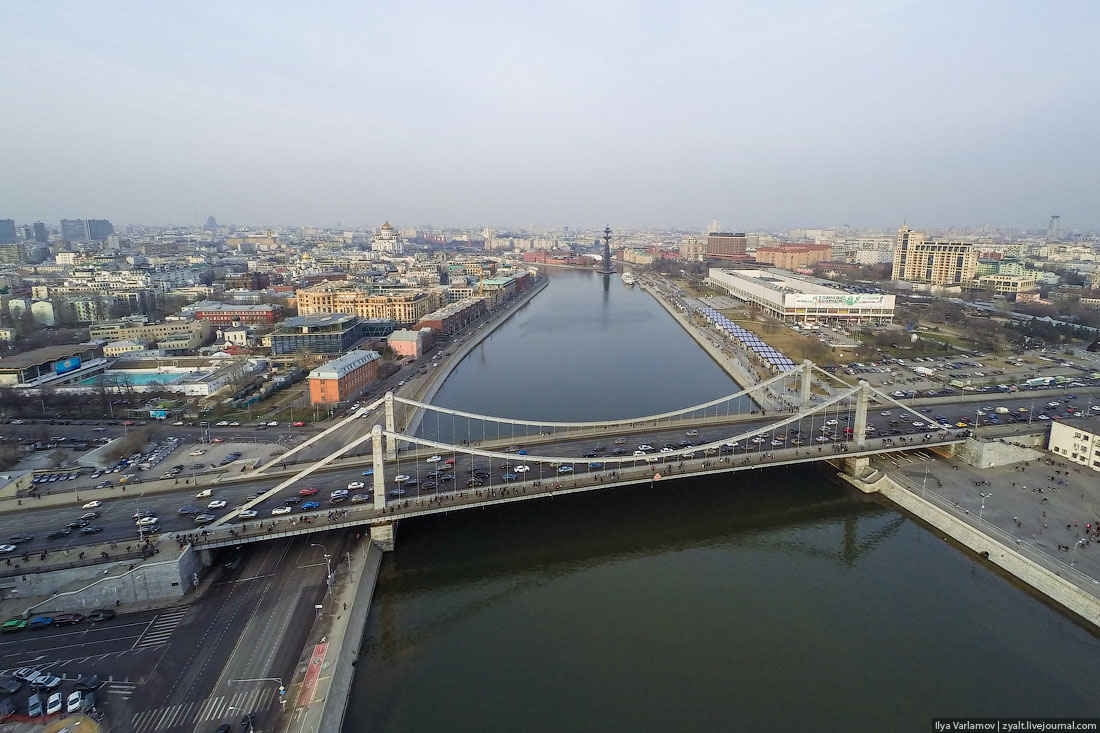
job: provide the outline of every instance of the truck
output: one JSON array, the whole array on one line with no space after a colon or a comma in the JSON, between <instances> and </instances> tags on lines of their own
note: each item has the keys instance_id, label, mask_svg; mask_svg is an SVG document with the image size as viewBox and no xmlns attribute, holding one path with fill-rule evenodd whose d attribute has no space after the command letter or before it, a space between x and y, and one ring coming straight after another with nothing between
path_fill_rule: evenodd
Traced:
<instances>
[{"instance_id":1,"label":"truck","mask_svg":"<svg viewBox=\"0 0 1100 733\"><path fill-rule=\"evenodd\" d=\"M1010 412L1010 410L1006 407L1000 406L995 408L995 412L998 414L1006 414Z\"/></svg>"},{"instance_id":2,"label":"truck","mask_svg":"<svg viewBox=\"0 0 1100 733\"><path fill-rule=\"evenodd\" d=\"M921 375L926 376L933 376L936 370L926 367L921 366L913 367L913 371Z\"/></svg>"},{"instance_id":3,"label":"truck","mask_svg":"<svg viewBox=\"0 0 1100 733\"><path fill-rule=\"evenodd\" d=\"M1035 378L1029 379L1024 383L1030 386L1045 386L1050 385L1053 381L1053 377L1039 377Z\"/></svg>"}]
</instances>

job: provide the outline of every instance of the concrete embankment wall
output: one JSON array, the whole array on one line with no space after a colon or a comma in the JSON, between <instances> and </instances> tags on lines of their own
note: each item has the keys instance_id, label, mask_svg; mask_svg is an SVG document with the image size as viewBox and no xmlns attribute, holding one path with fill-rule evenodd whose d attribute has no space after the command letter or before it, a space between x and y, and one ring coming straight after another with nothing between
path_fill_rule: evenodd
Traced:
<instances>
[{"instance_id":1,"label":"concrete embankment wall","mask_svg":"<svg viewBox=\"0 0 1100 733\"><path fill-rule=\"evenodd\" d=\"M895 504L996 565L1056 603L1088 622L1092 626L1100 630L1100 599L1084 590L1049 569L1030 559L1017 550L930 502L895 482L888 476L882 476L870 485L845 475L844 478L862 491L879 493Z\"/></svg>"},{"instance_id":2,"label":"concrete embankment wall","mask_svg":"<svg viewBox=\"0 0 1100 733\"><path fill-rule=\"evenodd\" d=\"M351 596L344 620L343 632L335 667L330 678L320 719L319 731L339 731L343 729L343 723L351 693L356 667L383 555L382 550L372 542L368 542L364 559L357 580L353 581L338 598L334 599L334 607L348 596ZM329 636L335 641L335 632Z\"/></svg>"}]
</instances>

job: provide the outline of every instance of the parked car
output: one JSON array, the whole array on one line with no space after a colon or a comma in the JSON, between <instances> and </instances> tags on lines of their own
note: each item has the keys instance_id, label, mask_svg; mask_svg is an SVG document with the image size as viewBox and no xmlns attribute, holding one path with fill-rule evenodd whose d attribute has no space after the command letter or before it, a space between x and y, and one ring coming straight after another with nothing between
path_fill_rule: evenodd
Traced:
<instances>
[{"instance_id":1,"label":"parked car","mask_svg":"<svg viewBox=\"0 0 1100 733\"><path fill-rule=\"evenodd\" d=\"M116 615L115 611L110 609L95 609L87 614L85 618L89 621L92 622L108 620L112 618Z\"/></svg>"},{"instance_id":2,"label":"parked car","mask_svg":"<svg viewBox=\"0 0 1100 733\"><path fill-rule=\"evenodd\" d=\"M4 623L0 630L4 633L12 633L20 631L26 628L28 622L24 619L20 618L12 618Z\"/></svg>"},{"instance_id":3,"label":"parked car","mask_svg":"<svg viewBox=\"0 0 1100 733\"><path fill-rule=\"evenodd\" d=\"M53 619L53 624L56 626L73 625L81 623L84 619L83 613L62 613L57 615Z\"/></svg>"}]
</instances>

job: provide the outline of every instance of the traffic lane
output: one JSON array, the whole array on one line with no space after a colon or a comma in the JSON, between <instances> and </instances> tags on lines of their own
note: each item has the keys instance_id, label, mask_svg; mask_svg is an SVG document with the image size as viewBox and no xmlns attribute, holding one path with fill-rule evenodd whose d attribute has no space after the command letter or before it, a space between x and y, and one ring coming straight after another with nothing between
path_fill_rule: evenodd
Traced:
<instances>
[{"instance_id":1,"label":"traffic lane","mask_svg":"<svg viewBox=\"0 0 1100 733\"><path fill-rule=\"evenodd\" d=\"M81 657L130 650L156 617L160 611L145 611L139 613L120 615L106 621L38 630L25 630L14 635L5 635L0 642L0 668L9 668L30 665L48 667L77 653Z\"/></svg>"},{"instance_id":2,"label":"traffic lane","mask_svg":"<svg viewBox=\"0 0 1100 733\"><path fill-rule=\"evenodd\" d=\"M104 533L94 537L99 540L137 540L132 514L139 509L158 511L164 533L175 534L201 531L202 527L188 518L176 515L177 509L186 504L205 507L187 487L180 492L113 499L100 509L120 509L119 513L96 520L105 527ZM319 487L320 500L327 499L320 492L345 487L352 481L363 480L369 482L357 467L312 475L256 507L262 514L257 519L271 518L270 510L281 505L304 485ZM281 479L259 479L216 487L212 496L204 499L207 503L214 498L227 500L227 508L209 512L220 516L246 501L248 495L268 490ZM730 435L756 431L772 424L777 416L766 416L756 421L723 426L709 426L700 429L700 436L691 438L693 443L722 440ZM612 437L603 438L585 437L541 444L531 449L545 455L579 455L600 441L608 444ZM687 431L673 430L634 434L626 444L631 447L648 442L657 445L671 441L675 445ZM973 405L956 404L920 408L925 421L929 419L928 413L942 414L953 423L963 417L973 417ZM796 420L787 430L797 429L816 436L825 421L849 413L846 409ZM912 415L892 406L888 418L873 409L868 419L881 436L890 433L889 421L897 418L899 422ZM80 536L72 535L57 543L27 544L31 549L77 547L82 545ZM992 406L1010 406L1014 409L1032 401L1033 397L1028 396L992 401ZM9 516L34 517L34 528L48 528L54 517L43 519L40 510ZM487 459L465 457L459 453L458 469ZM0 519L0 535L15 526L16 518ZM914 435L922 432L911 425L913 419L901 427L905 433ZM387 473L403 472L400 461L387 467ZM408 463L408 467L422 475L430 469Z\"/></svg>"}]
</instances>

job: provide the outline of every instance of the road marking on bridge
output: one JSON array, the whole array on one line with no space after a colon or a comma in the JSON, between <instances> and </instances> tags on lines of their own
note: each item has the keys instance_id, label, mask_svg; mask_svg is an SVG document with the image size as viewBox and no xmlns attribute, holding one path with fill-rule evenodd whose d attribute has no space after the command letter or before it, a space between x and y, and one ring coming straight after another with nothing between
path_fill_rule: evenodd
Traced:
<instances>
[{"instance_id":1,"label":"road marking on bridge","mask_svg":"<svg viewBox=\"0 0 1100 733\"><path fill-rule=\"evenodd\" d=\"M135 733L148 733L182 727L189 731L194 730L196 725L208 721L216 721L230 716L230 708L235 708L232 717L236 720L243 716L246 712L259 713L273 703L274 691L271 687L261 687L231 695L218 696L196 701L143 711L132 715L131 728Z\"/></svg>"},{"instance_id":2,"label":"road marking on bridge","mask_svg":"<svg viewBox=\"0 0 1100 733\"><path fill-rule=\"evenodd\" d=\"M115 695L123 699L129 699L133 693L137 685L131 683L115 682L111 682L106 685L106 694Z\"/></svg>"},{"instance_id":3,"label":"road marking on bridge","mask_svg":"<svg viewBox=\"0 0 1100 733\"><path fill-rule=\"evenodd\" d=\"M190 608L185 606L168 609L154 618L150 623L148 627L134 644L133 648L149 647L166 643L173 632Z\"/></svg>"}]
</instances>

